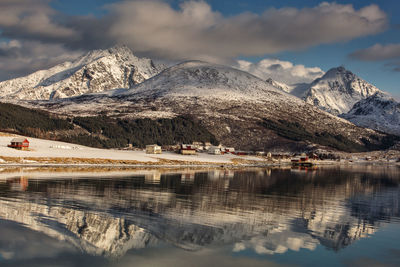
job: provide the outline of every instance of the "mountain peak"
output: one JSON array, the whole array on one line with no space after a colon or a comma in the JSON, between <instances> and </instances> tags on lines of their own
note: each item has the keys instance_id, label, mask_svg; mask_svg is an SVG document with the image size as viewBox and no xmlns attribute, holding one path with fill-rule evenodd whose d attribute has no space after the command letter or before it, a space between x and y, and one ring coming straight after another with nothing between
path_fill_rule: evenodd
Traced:
<instances>
[{"instance_id":1,"label":"mountain peak","mask_svg":"<svg viewBox=\"0 0 400 267\"><path fill-rule=\"evenodd\" d=\"M341 79L350 80L355 78L357 76L343 66L339 66L339 67L332 68L325 73L320 79Z\"/></svg>"},{"instance_id":2,"label":"mountain peak","mask_svg":"<svg viewBox=\"0 0 400 267\"><path fill-rule=\"evenodd\" d=\"M342 66L333 68L326 72L324 76L315 80L310 86L304 98L305 101L333 114L337 115L348 112L352 108L355 103L372 95L381 90L370 84Z\"/></svg>"},{"instance_id":3,"label":"mountain peak","mask_svg":"<svg viewBox=\"0 0 400 267\"><path fill-rule=\"evenodd\" d=\"M126 45L116 45L112 47L106 50L111 54L133 54L132 50Z\"/></svg>"},{"instance_id":4,"label":"mountain peak","mask_svg":"<svg viewBox=\"0 0 400 267\"><path fill-rule=\"evenodd\" d=\"M136 57L128 47L124 45L118 45L107 49L100 49L90 51L72 62L65 62L55 66L47 70L38 71L27 76L2 82L0 84L0 97L4 98L34 100L46 100L54 98L62 98L75 96L87 93L91 93L120 88L129 88L148 79L157 74L165 68L163 65L154 63L151 59Z\"/></svg>"}]
</instances>

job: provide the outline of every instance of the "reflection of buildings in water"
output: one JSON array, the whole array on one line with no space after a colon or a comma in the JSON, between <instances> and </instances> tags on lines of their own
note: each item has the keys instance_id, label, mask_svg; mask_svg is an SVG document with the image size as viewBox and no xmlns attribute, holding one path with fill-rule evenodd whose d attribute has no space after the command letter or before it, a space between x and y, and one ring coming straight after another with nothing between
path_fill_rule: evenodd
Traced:
<instances>
[{"instance_id":1,"label":"reflection of buildings in water","mask_svg":"<svg viewBox=\"0 0 400 267\"><path fill-rule=\"evenodd\" d=\"M217 170L212 170L207 172L208 178L210 180L215 181L213 180L226 179L231 179L233 178L235 173L233 170L223 169L215 169Z\"/></svg>"},{"instance_id":2,"label":"reflection of buildings in water","mask_svg":"<svg viewBox=\"0 0 400 267\"><path fill-rule=\"evenodd\" d=\"M150 184L159 184L161 179L161 172L151 172L146 174L145 175L145 183Z\"/></svg>"},{"instance_id":3,"label":"reflection of buildings in water","mask_svg":"<svg viewBox=\"0 0 400 267\"><path fill-rule=\"evenodd\" d=\"M195 178L195 173L194 171L190 172L189 171L181 173L181 183L188 184L190 184L194 182Z\"/></svg>"},{"instance_id":4,"label":"reflection of buildings in water","mask_svg":"<svg viewBox=\"0 0 400 267\"><path fill-rule=\"evenodd\" d=\"M20 193L19 201L0 199L0 218L22 223L30 228L72 243L91 254L122 255L129 249L148 247L164 241L186 249L198 249L206 245L234 244L234 251L249 249L261 254L283 253L288 250L314 249L318 243L336 250L342 248L356 240L367 236L375 231L383 215L392 216L399 216L399 197L389 191L376 179L363 176L346 176L342 179L321 177L314 179L303 179L303 175L295 176L289 171L273 170L268 180L254 172L236 172L233 177L222 169L217 172L207 172L204 180L204 173L190 173L190 184L185 185L186 194L184 198L177 196L168 181L177 177L163 175L159 178L145 178L143 182L149 185L144 188L129 179L121 181L114 179L99 181L77 181L65 180L61 182L38 181L36 186L27 187L37 196L32 199L28 193ZM355 195L362 196L378 190L382 193L377 197L354 198ZM361 210L360 206L373 208ZM163 182L149 182L154 180ZM392 205L388 206L388 200Z\"/></svg>"},{"instance_id":5,"label":"reflection of buildings in water","mask_svg":"<svg viewBox=\"0 0 400 267\"><path fill-rule=\"evenodd\" d=\"M13 179L7 179L6 182L10 184L10 189L13 191L26 191L28 186L28 178L23 176L19 176L21 177L11 178Z\"/></svg>"}]
</instances>

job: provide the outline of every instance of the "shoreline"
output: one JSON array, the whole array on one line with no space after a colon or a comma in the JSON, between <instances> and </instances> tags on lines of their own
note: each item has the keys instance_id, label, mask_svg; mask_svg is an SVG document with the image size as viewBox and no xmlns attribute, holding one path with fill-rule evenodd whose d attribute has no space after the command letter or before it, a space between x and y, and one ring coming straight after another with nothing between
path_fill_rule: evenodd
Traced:
<instances>
[{"instance_id":1,"label":"shoreline","mask_svg":"<svg viewBox=\"0 0 400 267\"><path fill-rule=\"evenodd\" d=\"M207 163L199 162L195 163L191 162L186 164L183 161L182 163L168 164L162 164L164 163L156 164L141 163L133 164L109 163L0 163L0 168L15 167L40 168L67 167L78 168L82 167L97 168L128 168L132 169L143 168L152 168L156 169L161 168L186 168L190 167L195 168L250 168L255 167L259 168L278 167L292 167L291 162L271 163L245 163L241 164L229 163ZM328 166L347 166L368 165L391 166L400 166L399 162L368 161L364 162L342 162L329 161L325 162L319 162L308 168ZM292 166L298 168L305 168L300 166Z\"/></svg>"},{"instance_id":2,"label":"shoreline","mask_svg":"<svg viewBox=\"0 0 400 267\"><path fill-rule=\"evenodd\" d=\"M291 163L285 164L273 164L275 163L267 164L236 164L230 163L212 164L214 163L206 164L201 163L197 164L89 164L79 163L75 164L59 163L45 163L41 164L35 163L0 163L0 168L9 167L96 167L103 168L101 167L120 168L185 168L189 167L202 168L232 168L255 167L277 167L281 166L284 167L291 166Z\"/></svg>"}]
</instances>

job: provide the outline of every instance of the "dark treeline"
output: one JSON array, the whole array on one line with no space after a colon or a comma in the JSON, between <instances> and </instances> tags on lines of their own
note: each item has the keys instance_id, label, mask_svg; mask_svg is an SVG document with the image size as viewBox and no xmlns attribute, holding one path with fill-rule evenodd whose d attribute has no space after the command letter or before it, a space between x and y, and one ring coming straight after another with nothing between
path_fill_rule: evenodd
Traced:
<instances>
[{"instance_id":1,"label":"dark treeline","mask_svg":"<svg viewBox=\"0 0 400 267\"><path fill-rule=\"evenodd\" d=\"M0 103L0 131L12 132L33 137L44 138L50 138L56 140L65 141L100 148L114 148L125 147L129 144L139 147L143 147L147 144L172 145L178 143L189 143L196 141L210 142L214 144L218 143L214 135L209 132L205 127L189 118L183 117L178 117L170 119L159 119L155 120L147 119L136 119L134 120L110 118L105 116L89 117L73 117L66 119L60 118L50 113L6 103ZM73 130L80 127L87 131L77 130Z\"/></svg>"},{"instance_id":2,"label":"dark treeline","mask_svg":"<svg viewBox=\"0 0 400 267\"><path fill-rule=\"evenodd\" d=\"M177 117L170 119L159 119L155 120L149 119L137 119L133 120L121 119L114 119L103 116L97 117L74 117L73 122L93 134L91 137L79 135L72 137L71 141L89 142L90 146L101 147L123 147L129 144L139 147L143 147L147 144L151 144L168 145L180 143L190 143L197 141L210 142L215 144L219 141L203 126L185 117Z\"/></svg>"},{"instance_id":3,"label":"dark treeline","mask_svg":"<svg viewBox=\"0 0 400 267\"><path fill-rule=\"evenodd\" d=\"M371 141L364 138L360 141L363 143L356 143L341 135L336 135L326 132L314 133L310 132L298 123L294 122L290 122L283 120L274 121L264 118L260 125L268 129L275 131L279 136L296 141L307 141L325 146L328 146L342 151L351 152L360 152L386 149L392 146L397 142L400 141L400 137L393 135L385 135L382 137L374 135L370 136Z\"/></svg>"}]
</instances>

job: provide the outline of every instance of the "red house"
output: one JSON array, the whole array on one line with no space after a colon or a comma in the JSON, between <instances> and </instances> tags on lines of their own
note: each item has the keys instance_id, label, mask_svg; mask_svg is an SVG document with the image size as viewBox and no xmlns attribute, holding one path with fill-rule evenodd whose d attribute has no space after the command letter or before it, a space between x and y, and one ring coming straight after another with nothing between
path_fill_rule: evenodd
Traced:
<instances>
[{"instance_id":1,"label":"red house","mask_svg":"<svg viewBox=\"0 0 400 267\"><path fill-rule=\"evenodd\" d=\"M29 143L28 139L21 137L19 138L15 138L11 140L11 144L8 145L8 147L23 150L28 150L29 148Z\"/></svg>"}]
</instances>

